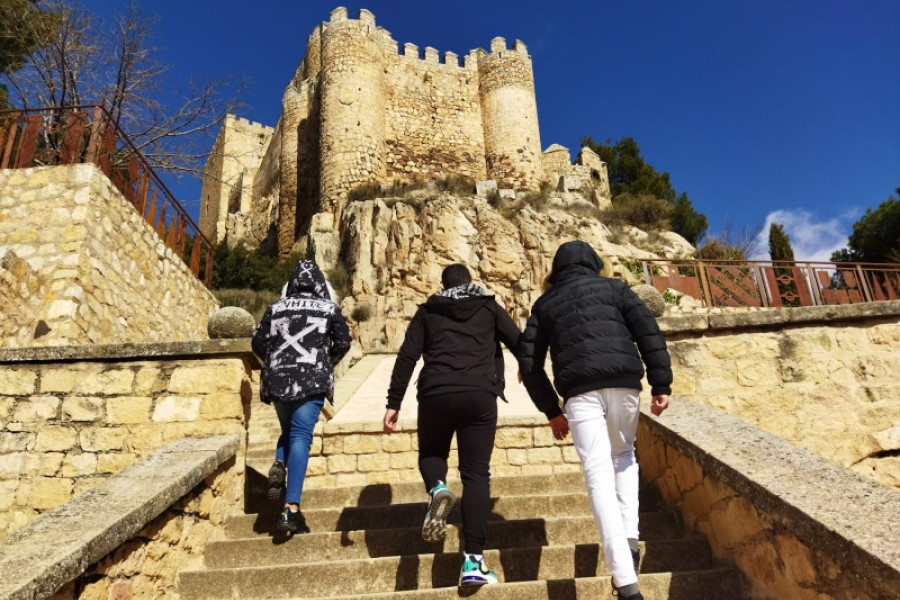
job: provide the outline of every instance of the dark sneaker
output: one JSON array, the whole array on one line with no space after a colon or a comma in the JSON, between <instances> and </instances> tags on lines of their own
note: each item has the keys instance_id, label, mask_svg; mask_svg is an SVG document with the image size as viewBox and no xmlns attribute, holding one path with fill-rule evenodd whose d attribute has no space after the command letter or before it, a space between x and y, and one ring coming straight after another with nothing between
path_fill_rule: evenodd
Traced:
<instances>
[{"instance_id":1,"label":"dark sneaker","mask_svg":"<svg viewBox=\"0 0 900 600\"><path fill-rule=\"evenodd\" d=\"M637 592L633 594L626 596L621 595L618 589L614 588L614 592L613 595L619 597L620 600L644 600L644 598L640 592Z\"/></svg>"},{"instance_id":2,"label":"dark sneaker","mask_svg":"<svg viewBox=\"0 0 900 600\"><path fill-rule=\"evenodd\" d=\"M425 518L422 531L422 536L425 541L440 541L445 538L446 530L446 521L452 509L456 502L456 497L447 487L444 483L439 481L437 485L430 491L430 503Z\"/></svg>"},{"instance_id":3,"label":"dark sneaker","mask_svg":"<svg viewBox=\"0 0 900 600\"><path fill-rule=\"evenodd\" d=\"M299 510L295 512L286 507L282 513L278 525L278 529L283 532L290 533L310 533L310 529L307 524L303 515Z\"/></svg>"},{"instance_id":4,"label":"dark sneaker","mask_svg":"<svg viewBox=\"0 0 900 600\"><path fill-rule=\"evenodd\" d=\"M286 468L283 462L279 461L275 461L268 471L268 490L267 494L269 499L275 501L280 501L285 490L286 474Z\"/></svg>"}]
</instances>

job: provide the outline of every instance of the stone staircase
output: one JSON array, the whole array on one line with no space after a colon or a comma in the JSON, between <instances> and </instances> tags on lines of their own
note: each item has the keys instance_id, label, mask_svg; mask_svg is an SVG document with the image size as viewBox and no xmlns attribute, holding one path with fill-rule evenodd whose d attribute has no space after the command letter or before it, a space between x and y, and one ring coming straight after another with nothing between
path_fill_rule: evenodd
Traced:
<instances>
[{"instance_id":1,"label":"stone staircase","mask_svg":"<svg viewBox=\"0 0 900 600\"><path fill-rule=\"evenodd\" d=\"M557 600L612 597L610 577L604 561L580 473L492 477L492 510L488 528L487 565L499 575L502 584L477 588L457 586L462 559L459 508L454 508L444 543L422 541L421 524L427 506L423 485L418 481L329 488L309 487L304 491L302 510L313 533L288 537L275 531L280 506L265 499L265 479L278 431L273 411L257 411L251 424L245 513L231 516L219 539L208 542L204 568L180 571L176 588L184 599L216 598L375 599L447 599L476 595L486 599ZM663 505L655 489L641 489L642 560L639 577L642 593L647 600L742 600L746 598L740 573L734 568L715 564L704 538L684 531L677 516ZM459 496L461 483L452 479L448 484Z\"/></svg>"}]
</instances>

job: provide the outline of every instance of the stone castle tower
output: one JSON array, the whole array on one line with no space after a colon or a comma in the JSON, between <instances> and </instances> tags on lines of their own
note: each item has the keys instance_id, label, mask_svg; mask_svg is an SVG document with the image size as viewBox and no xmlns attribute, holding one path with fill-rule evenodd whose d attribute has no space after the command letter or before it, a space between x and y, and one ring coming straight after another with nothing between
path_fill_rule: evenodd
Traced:
<instances>
[{"instance_id":1,"label":"stone castle tower","mask_svg":"<svg viewBox=\"0 0 900 600\"><path fill-rule=\"evenodd\" d=\"M204 179L200 228L211 238L237 240L286 257L309 229L313 215L330 214L326 222L338 224L350 191L363 184L440 178L452 173L478 180L494 179L502 189L536 190L544 178L532 65L525 45L517 39L509 49L504 38L493 38L489 52L476 48L461 59L455 54L425 47L423 57L415 44L398 45L389 32L377 25L373 13L360 9L357 20L348 18L346 8L332 10L330 20L317 26L307 40L306 54L283 94L281 119L274 129L234 119L226 121L213 150Z\"/></svg>"}]
</instances>

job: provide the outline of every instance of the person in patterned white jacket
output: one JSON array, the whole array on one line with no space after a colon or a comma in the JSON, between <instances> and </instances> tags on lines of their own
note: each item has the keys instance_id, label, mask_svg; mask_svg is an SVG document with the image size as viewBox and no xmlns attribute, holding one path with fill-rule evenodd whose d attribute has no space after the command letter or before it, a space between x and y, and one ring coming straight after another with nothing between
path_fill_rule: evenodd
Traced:
<instances>
[{"instance_id":1,"label":"person in patterned white jacket","mask_svg":"<svg viewBox=\"0 0 900 600\"><path fill-rule=\"evenodd\" d=\"M260 396L263 403L274 404L282 432L276 446L276 459L269 472L269 497L277 500L284 492L284 509L278 524L279 529L288 533L306 533L310 531L299 508L314 428L326 399L332 401L334 385L334 367L350 349L352 341L348 325L337 303L331 299L325 277L313 260L300 260L294 269L287 285L285 296L269 306L252 338L252 349L263 361Z\"/></svg>"}]
</instances>

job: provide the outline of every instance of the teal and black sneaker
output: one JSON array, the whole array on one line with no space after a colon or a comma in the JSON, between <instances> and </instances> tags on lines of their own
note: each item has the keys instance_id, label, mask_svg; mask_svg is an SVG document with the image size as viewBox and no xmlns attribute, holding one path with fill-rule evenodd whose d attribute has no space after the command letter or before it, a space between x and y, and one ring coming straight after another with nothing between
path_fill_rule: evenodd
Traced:
<instances>
[{"instance_id":1,"label":"teal and black sneaker","mask_svg":"<svg viewBox=\"0 0 900 600\"><path fill-rule=\"evenodd\" d=\"M422 531L422 536L425 541L440 541L445 538L446 530L446 522L449 515L456 502L456 497L442 481L439 481L430 492L430 503L425 518Z\"/></svg>"},{"instance_id":2,"label":"teal and black sneaker","mask_svg":"<svg viewBox=\"0 0 900 600\"><path fill-rule=\"evenodd\" d=\"M484 558L478 559L474 555L466 554L464 562L462 566L461 573L460 585L481 585L498 583L498 577L494 572L487 569L484 563Z\"/></svg>"}]
</instances>

